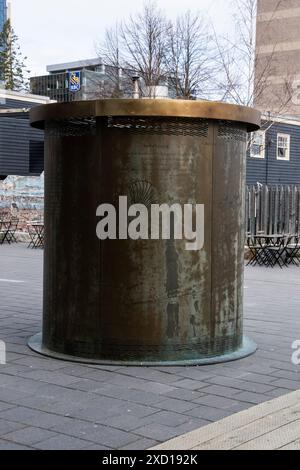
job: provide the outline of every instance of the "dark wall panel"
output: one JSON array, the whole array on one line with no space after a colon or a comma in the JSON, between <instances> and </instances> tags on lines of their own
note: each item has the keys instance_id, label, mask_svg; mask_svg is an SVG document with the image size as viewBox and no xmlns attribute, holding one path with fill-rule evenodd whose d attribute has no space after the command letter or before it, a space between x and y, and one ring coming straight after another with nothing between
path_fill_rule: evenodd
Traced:
<instances>
[{"instance_id":1,"label":"dark wall panel","mask_svg":"<svg viewBox=\"0 0 300 470\"><path fill-rule=\"evenodd\" d=\"M296 125L281 123L276 123L271 126L266 135L265 159L251 158L248 154L247 161L247 184L252 185L257 183L278 184L300 184L300 126ZM279 133L290 134L290 161L277 160L277 134Z\"/></svg>"},{"instance_id":2,"label":"dark wall panel","mask_svg":"<svg viewBox=\"0 0 300 470\"><path fill-rule=\"evenodd\" d=\"M22 176L35 175L39 175L43 170L43 145L44 136L42 131L31 128L29 124L29 119L23 119L8 117L0 117L0 175L18 175Z\"/></svg>"},{"instance_id":3,"label":"dark wall panel","mask_svg":"<svg viewBox=\"0 0 300 470\"><path fill-rule=\"evenodd\" d=\"M17 108L15 109L31 108L39 105L39 103L35 103L28 101L24 101L6 98L4 99L0 98L0 109L12 109Z\"/></svg>"}]
</instances>

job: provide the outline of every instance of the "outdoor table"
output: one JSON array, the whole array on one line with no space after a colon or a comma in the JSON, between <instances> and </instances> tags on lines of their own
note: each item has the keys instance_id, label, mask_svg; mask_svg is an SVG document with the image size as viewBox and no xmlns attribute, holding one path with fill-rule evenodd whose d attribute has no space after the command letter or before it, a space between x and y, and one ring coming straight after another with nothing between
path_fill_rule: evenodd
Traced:
<instances>
[{"instance_id":1,"label":"outdoor table","mask_svg":"<svg viewBox=\"0 0 300 470\"><path fill-rule=\"evenodd\" d=\"M44 223L41 223L35 222L33 223L27 224L28 227L32 227L33 229L33 233L29 230L28 230L31 240L28 246L28 248L32 246L32 248L43 248L44 246Z\"/></svg>"}]
</instances>

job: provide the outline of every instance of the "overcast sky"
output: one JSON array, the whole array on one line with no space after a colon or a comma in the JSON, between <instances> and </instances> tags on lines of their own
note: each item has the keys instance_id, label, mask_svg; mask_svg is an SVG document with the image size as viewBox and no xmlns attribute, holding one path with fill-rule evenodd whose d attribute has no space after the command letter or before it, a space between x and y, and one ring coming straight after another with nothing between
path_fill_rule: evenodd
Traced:
<instances>
[{"instance_id":1,"label":"overcast sky","mask_svg":"<svg viewBox=\"0 0 300 470\"><path fill-rule=\"evenodd\" d=\"M46 65L88 58L96 57L95 43L102 39L105 28L139 10L143 6L144 0L24 0L11 0L12 8L12 22L16 33L19 37L23 54L28 56L27 63L32 75L38 75L46 72ZM187 9L194 11L206 11L213 20L217 31L224 32L230 29L230 0L159 0L158 5L171 17L175 17Z\"/></svg>"}]
</instances>

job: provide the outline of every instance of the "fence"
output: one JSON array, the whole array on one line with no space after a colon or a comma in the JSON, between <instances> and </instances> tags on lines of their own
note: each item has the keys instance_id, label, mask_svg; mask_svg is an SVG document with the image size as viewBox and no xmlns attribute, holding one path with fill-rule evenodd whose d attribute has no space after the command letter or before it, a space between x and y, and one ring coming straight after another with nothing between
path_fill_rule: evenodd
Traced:
<instances>
[{"instance_id":1,"label":"fence","mask_svg":"<svg viewBox=\"0 0 300 470\"><path fill-rule=\"evenodd\" d=\"M280 234L285 233L296 234L300 234L300 185L288 185L268 186L259 184L255 186L247 186L246 191L246 232L255 235L260 233L271 234Z\"/></svg>"}]
</instances>

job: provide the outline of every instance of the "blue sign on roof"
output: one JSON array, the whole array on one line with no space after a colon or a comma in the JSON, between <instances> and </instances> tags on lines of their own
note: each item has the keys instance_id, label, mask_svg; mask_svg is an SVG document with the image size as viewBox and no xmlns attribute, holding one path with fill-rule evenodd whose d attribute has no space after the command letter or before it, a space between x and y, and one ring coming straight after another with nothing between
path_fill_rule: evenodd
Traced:
<instances>
[{"instance_id":1,"label":"blue sign on roof","mask_svg":"<svg viewBox=\"0 0 300 470\"><path fill-rule=\"evenodd\" d=\"M77 72L70 72L69 75L69 90L72 92L76 92L80 91L81 87L81 72L79 71L75 71Z\"/></svg>"}]
</instances>

